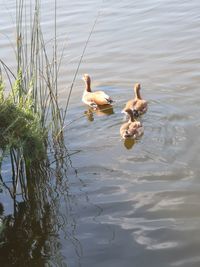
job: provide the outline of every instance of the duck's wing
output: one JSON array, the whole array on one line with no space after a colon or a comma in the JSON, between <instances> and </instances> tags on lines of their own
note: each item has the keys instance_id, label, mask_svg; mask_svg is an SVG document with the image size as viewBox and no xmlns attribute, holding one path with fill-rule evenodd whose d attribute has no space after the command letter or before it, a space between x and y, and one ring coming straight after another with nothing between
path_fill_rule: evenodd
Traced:
<instances>
[{"instance_id":1,"label":"duck's wing","mask_svg":"<svg viewBox=\"0 0 200 267\"><path fill-rule=\"evenodd\" d=\"M90 93L92 94L92 97L94 101L97 105L101 105L112 104L113 101L105 92L101 91L98 91Z\"/></svg>"},{"instance_id":2,"label":"duck's wing","mask_svg":"<svg viewBox=\"0 0 200 267\"><path fill-rule=\"evenodd\" d=\"M82 99L83 102L87 105L91 106L93 108L97 108L97 103L96 103L94 98L92 94L93 93L87 92L89 93L84 93Z\"/></svg>"},{"instance_id":3,"label":"duck's wing","mask_svg":"<svg viewBox=\"0 0 200 267\"><path fill-rule=\"evenodd\" d=\"M135 138L137 134L137 128L141 126L138 125L141 125L140 122L129 122L125 123L121 126L120 131L121 136L125 139L126 138Z\"/></svg>"},{"instance_id":4,"label":"duck's wing","mask_svg":"<svg viewBox=\"0 0 200 267\"><path fill-rule=\"evenodd\" d=\"M120 128L120 135L123 137L121 138L126 138L127 131L129 127L129 124L131 123L127 122L123 124L122 125Z\"/></svg>"},{"instance_id":5,"label":"duck's wing","mask_svg":"<svg viewBox=\"0 0 200 267\"><path fill-rule=\"evenodd\" d=\"M144 130L143 126L142 125L139 121L134 121L136 122L133 122L129 125L128 134L132 136L134 137L132 138L137 138L141 136L143 134Z\"/></svg>"},{"instance_id":6,"label":"duck's wing","mask_svg":"<svg viewBox=\"0 0 200 267\"><path fill-rule=\"evenodd\" d=\"M135 105L134 108L136 110L142 112L140 113L145 113L147 110L147 101L145 100L138 100Z\"/></svg>"},{"instance_id":7,"label":"duck's wing","mask_svg":"<svg viewBox=\"0 0 200 267\"><path fill-rule=\"evenodd\" d=\"M127 101L127 102L123 110L122 109L122 113L126 113L126 111L124 110L129 109L134 110L134 107L137 101L136 99L134 99Z\"/></svg>"},{"instance_id":8,"label":"duck's wing","mask_svg":"<svg viewBox=\"0 0 200 267\"><path fill-rule=\"evenodd\" d=\"M129 124L128 131L130 134L133 133L135 133L135 130L141 126L141 123L136 121L134 122L132 122Z\"/></svg>"}]
</instances>

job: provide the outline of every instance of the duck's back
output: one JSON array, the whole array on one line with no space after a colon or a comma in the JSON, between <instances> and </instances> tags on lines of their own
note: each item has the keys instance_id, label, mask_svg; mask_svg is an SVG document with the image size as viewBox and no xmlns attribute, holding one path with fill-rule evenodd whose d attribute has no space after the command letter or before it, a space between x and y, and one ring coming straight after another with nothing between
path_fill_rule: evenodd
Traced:
<instances>
[{"instance_id":1,"label":"duck's back","mask_svg":"<svg viewBox=\"0 0 200 267\"><path fill-rule=\"evenodd\" d=\"M124 111L128 109L129 109L133 110L137 100L135 99L134 99L127 101L127 102L124 109L123 108Z\"/></svg>"},{"instance_id":2,"label":"duck's back","mask_svg":"<svg viewBox=\"0 0 200 267\"><path fill-rule=\"evenodd\" d=\"M97 105L103 105L108 104L108 103L110 99L110 98L105 92L101 91L95 91L97 92L93 92L89 93L92 95L90 96Z\"/></svg>"},{"instance_id":3,"label":"duck's back","mask_svg":"<svg viewBox=\"0 0 200 267\"><path fill-rule=\"evenodd\" d=\"M142 113L146 112L147 108L147 101L142 99L138 99L138 102L137 100L134 106L134 109L142 112Z\"/></svg>"}]
</instances>

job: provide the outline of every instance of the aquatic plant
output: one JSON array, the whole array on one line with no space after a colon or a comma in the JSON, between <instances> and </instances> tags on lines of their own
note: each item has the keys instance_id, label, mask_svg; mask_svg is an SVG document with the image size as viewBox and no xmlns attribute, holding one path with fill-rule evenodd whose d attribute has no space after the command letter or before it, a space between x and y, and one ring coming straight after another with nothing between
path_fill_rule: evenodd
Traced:
<instances>
[{"instance_id":1,"label":"aquatic plant","mask_svg":"<svg viewBox=\"0 0 200 267\"><path fill-rule=\"evenodd\" d=\"M55 1L55 7L53 48L49 51L46 45L47 41L44 40L41 23L41 12L40 1L36 0L28 6L25 0L16 0L16 43L11 47L15 47L16 61L16 69L13 70L0 58L0 149L1 153L0 166L0 175L2 170L5 156L10 159L10 164L13 175L14 184L20 181L22 188L26 183L27 176L34 164L38 168L40 164L48 166L48 153L52 148L56 147L56 153L58 153L58 146L61 145L63 150L64 145L64 141L62 133L63 121L58 101L57 87L58 74L59 68L58 63L62 59L58 59L57 51L56 28L56 0ZM25 189L21 188L22 194ZM28 12L31 16L26 16ZM23 178L19 179L20 174Z\"/></svg>"},{"instance_id":2,"label":"aquatic plant","mask_svg":"<svg viewBox=\"0 0 200 267\"><path fill-rule=\"evenodd\" d=\"M52 49L48 47L42 31L41 18L40 0L30 1L30 8L26 0L16 0L16 43L11 47L15 47L16 65L13 71L0 57L0 188L8 191L13 207L13 212L7 214L0 214L0 264L26 266L38 264L42 266L48 264L49 257L59 261L58 266L62 266L62 256L57 254L60 246L58 236L62 230L64 237L69 239L74 246L76 254L80 257L81 247L75 236L76 225L71 206L71 196L67 173L71 164L70 157L65 145L63 136L64 124L74 83L89 40L97 20L95 22L85 45L67 97L66 106L63 112L59 105L58 96L58 77L61 58L58 58L57 47L57 32L56 28L57 12L57 0L55 0L55 10ZM64 198L66 206L66 218L63 218L63 214L59 214L60 198Z\"/></svg>"}]
</instances>

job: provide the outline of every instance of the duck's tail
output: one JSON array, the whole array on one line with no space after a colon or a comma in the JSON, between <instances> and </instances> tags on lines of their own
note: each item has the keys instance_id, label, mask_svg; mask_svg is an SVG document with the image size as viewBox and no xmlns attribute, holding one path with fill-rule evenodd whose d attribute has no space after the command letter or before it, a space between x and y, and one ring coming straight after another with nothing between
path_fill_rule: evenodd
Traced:
<instances>
[{"instance_id":1,"label":"duck's tail","mask_svg":"<svg viewBox=\"0 0 200 267\"><path fill-rule=\"evenodd\" d=\"M134 118L135 117L139 117L140 114L139 114L138 110L135 110L134 108L133 113ZM129 116L125 109L124 109L120 112L123 113Z\"/></svg>"},{"instance_id":2,"label":"duck's tail","mask_svg":"<svg viewBox=\"0 0 200 267\"><path fill-rule=\"evenodd\" d=\"M127 130L126 130L123 136L123 139L135 139L136 138L136 134L135 133L131 133Z\"/></svg>"},{"instance_id":3,"label":"duck's tail","mask_svg":"<svg viewBox=\"0 0 200 267\"><path fill-rule=\"evenodd\" d=\"M98 105L96 103L92 102L91 104L90 102L90 106L95 110L97 109Z\"/></svg>"},{"instance_id":4,"label":"duck's tail","mask_svg":"<svg viewBox=\"0 0 200 267\"><path fill-rule=\"evenodd\" d=\"M135 117L139 117L139 113L137 109L136 111L134 108L133 113L134 118Z\"/></svg>"},{"instance_id":5,"label":"duck's tail","mask_svg":"<svg viewBox=\"0 0 200 267\"><path fill-rule=\"evenodd\" d=\"M108 103L109 104L113 104L114 102L112 99L108 98L106 98L106 100Z\"/></svg>"}]
</instances>

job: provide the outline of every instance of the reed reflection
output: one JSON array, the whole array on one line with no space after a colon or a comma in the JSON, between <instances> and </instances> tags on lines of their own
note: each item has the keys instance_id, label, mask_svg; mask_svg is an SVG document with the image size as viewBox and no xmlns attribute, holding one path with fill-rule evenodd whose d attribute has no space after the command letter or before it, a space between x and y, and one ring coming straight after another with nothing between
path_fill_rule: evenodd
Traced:
<instances>
[{"instance_id":1,"label":"reed reflection","mask_svg":"<svg viewBox=\"0 0 200 267\"><path fill-rule=\"evenodd\" d=\"M66 171L65 166L68 166L67 151L60 154L61 151L57 149L55 157L56 159L51 165L48 161L34 162L31 167L24 165L23 172L21 168L21 175L18 181L21 188L21 193L15 188L10 189L10 200L13 206L13 212L9 214L4 214L3 204L0 205L0 266L45 266L66 266L67 259L65 255L62 255L59 234L61 234L68 240L70 245L74 247L75 253L79 258L81 249L79 243L75 236L75 232L76 222L73 216L71 216L72 210L71 200L69 198L69 189L67 183ZM5 178L1 176L1 181L3 181L4 190L8 191L8 185ZM61 201L66 208L64 214L60 211ZM12 176L13 181L12 186L17 184L15 175Z\"/></svg>"}]
</instances>

